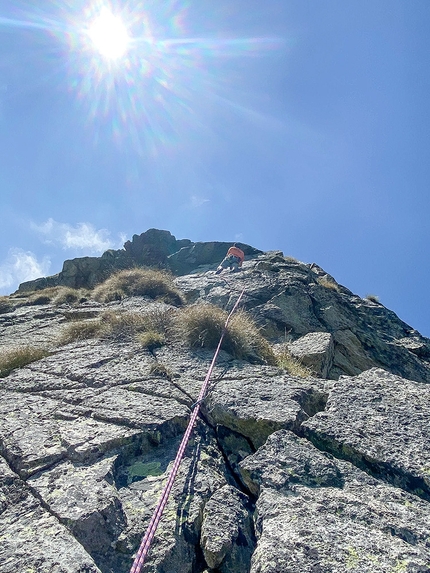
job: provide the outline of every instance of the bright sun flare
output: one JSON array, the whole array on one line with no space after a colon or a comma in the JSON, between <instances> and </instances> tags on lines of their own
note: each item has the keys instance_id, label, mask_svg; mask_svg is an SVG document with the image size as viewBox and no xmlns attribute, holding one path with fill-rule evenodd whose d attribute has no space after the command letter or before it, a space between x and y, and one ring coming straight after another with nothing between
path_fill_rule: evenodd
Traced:
<instances>
[{"instance_id":1,"label":"bright sun flare","mask_svg":"<svg viewBox=\"0 0 430 573\"><path fill-rule=\"evenodd\" d=\"M88 31L89 36L97 50L105 57L112 60L116 60L122 57L127 51L130 39L126 28L120 18L111 13L108 9L104 9L91 25Z\"/></svg>"}]
</instances>

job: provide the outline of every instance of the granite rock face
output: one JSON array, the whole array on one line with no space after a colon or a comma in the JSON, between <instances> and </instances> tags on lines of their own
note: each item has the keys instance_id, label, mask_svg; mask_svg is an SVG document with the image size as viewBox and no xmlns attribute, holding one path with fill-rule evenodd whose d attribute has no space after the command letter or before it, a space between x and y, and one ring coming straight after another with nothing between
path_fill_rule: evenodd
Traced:
<instances>
[{"instance_id":1,"label":"granite rock face","mask_svg":"<svg viewBox=\"0 0 430 573\"><path fill-rule=\"evenodd\" d=\"M56 275L25 282L19 286L19 292L27 292L55 286L65 286L73 288L92 288L105 280L113 273L138 266L143 266L167 269L177 275L188 274L198 267L218 265L224 257L231 243L223 242L200 242L194 243L188 239L177 240L169 231L150 229L140 235L134 235L131 241L126 241L123 249L105 251L101 257L83 257L65 261L61 272ZM254 256L262 252L248 245L236 243L243 250L246 256Z\"/></svg>"},{"instance_id":2,"label":"granite rock face","mask_svg":"<svg viewBox=\"0 0 430 573\"><path fill-rule=\"evenodd\" d=\"M316 265L306 265L275 252L249 251L241 273L214 275L222 249L179 241L166 232L148 232L128 243L123 256L171 260L183 274L175 280L190 304L204 301L229 309L245 287L244 307L255 318L275 348L284 347L314 373L303 379L277 366L242 362L221 350L211 384L143 571L149 573L430 573L430 342L381 305L356 296ZM23 306L0 314L0 353L28 344L50 348L51 354L0 379L0 572L127 573L168 475L212 357L212 350L187 348L177 338L150 351L134 340L79 340L60 347L55 341L72 318L92 320L106 310L143 313L155 304L145 298L132 298L103 305L89 300L77 306Z\"/></svg>"}]
</instances>

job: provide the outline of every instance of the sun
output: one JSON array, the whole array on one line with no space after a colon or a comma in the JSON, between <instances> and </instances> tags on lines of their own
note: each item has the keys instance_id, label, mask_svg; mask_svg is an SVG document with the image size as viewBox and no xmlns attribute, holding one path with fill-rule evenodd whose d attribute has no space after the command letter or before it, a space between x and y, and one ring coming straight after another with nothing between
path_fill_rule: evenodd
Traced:
<instances>
[{"instance_id":1,"label":"sun","mask_svg":"<svg viewBox=\"0 0 430 573\"><path fill-rule=\"evenodd\" d=\"M110 60L117 60L125 55L129 47L130 38L126 27L120 18L116 16L108 9L104 8L91 24L88 30L88 34L98 52L104 57Z\"/></svg>"}]
</instances>

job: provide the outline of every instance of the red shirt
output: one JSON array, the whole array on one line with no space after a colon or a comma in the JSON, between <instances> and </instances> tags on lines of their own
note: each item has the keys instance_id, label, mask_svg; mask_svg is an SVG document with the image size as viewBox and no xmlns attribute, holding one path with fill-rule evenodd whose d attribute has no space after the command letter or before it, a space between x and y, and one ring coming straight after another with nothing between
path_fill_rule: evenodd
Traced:
<instances>
[{"instance_id":1,"label":"red shirt","mask_svg":"<svg viewBox=\"0 0 430 573\"><path fill-rule=\"evenodd\" d=\"M239 265L242 265L243 261L245 256L243 251L237 247L231 246L233 247L230 247L227 253L227 257L228 256L232 255L237 257L241 260L240 261Z\"/></svg>"}]
</instances>

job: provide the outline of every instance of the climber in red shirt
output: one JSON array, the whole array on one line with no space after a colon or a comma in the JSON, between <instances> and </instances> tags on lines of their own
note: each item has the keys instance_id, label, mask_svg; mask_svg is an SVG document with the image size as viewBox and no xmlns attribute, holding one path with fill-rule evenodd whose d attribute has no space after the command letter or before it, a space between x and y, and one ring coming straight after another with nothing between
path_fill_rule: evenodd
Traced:
<instances>
[{"instance_id":1,"label":"climber in red shirt","mask_svg":"<svg viewBox=\"0 0 430 573\"><path fill-rule=\"evenodd\" d=\"M223 269L230 268L232 272L237 272L242 265L245 256L243 251L234 244L232 247L230 247L226 255L226 256L216 270L216 274L221 273Z\"/></svg>"}]
</instances>

